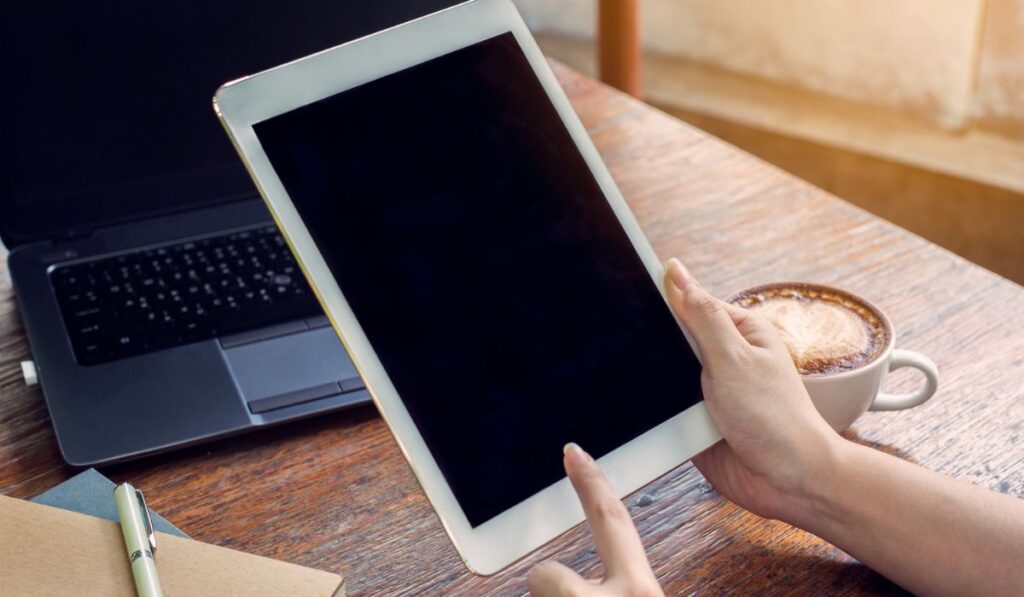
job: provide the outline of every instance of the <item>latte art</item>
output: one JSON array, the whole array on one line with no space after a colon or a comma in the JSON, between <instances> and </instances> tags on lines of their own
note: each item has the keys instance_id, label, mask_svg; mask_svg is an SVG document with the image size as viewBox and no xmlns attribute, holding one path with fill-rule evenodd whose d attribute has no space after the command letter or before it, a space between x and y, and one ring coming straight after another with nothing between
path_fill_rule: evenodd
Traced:
<instances>
[{"instance_id":1,"label":"latte art","mask_svg":"<svg viewBox=\"0 0 1024 597\"><path fill-rule=\"evenodd\" d=\"M800 373L806 375L822 375L854 369L868 363L883 351L888 341L887 327L878 314L864 304L845 294L807 285L780 285L752 289L732 298L732 302L758 313L771 322L778 331Z\"/></svg>"},{"instance_id":2,"label":"latte art","mask_svg":"<svg viewBox=\"0 0 1024 597\"><path fill-rule=\"evenodd\" d=\"M851 311L837 304L818 301L801 304L789 299L778 298L753 305L750 310L758 312L772 323L779 332L799 370L817 369L819 364L845 362L862 358L865 352L871 345L871 338L863 321Z\"/></svg>"}]
</instances>

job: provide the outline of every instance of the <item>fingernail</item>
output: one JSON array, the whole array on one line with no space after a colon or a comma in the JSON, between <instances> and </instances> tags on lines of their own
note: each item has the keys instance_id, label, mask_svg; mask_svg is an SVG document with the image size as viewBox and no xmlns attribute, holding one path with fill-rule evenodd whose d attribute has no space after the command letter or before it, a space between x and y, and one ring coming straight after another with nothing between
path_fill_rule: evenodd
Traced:
<instances>
[{"instance_id":1,"label":"fingernail","mask_svg":"<svg viewBox=\"0 0 1024 597\"><path fill-rule=\"evenodd\" d=\"M679 260L675 258L669 259L667 267L671 281L679 290L687 290L691 285L693 280L688 271Z\"/></svg>"},{"instance_id":2,"label":"fingernail","mask_svg":"<svg viewBox=\"0 0 1024 597\"><path fill-rule=\"evenodd\" d=\"M570 461L576 463L582 463L587 462L590 458L588 454L577 444L574 442L569 442L564 446L563 451L564 455L567 456Z\"/></svg>"}]
</instances>

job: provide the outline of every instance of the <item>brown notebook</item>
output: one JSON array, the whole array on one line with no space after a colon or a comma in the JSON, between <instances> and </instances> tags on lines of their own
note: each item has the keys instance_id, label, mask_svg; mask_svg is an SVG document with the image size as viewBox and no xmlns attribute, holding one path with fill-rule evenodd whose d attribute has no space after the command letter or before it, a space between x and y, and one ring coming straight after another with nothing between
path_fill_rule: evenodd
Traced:
<instances>
[{"instance_id":1,"label":"brown notebook","mask_svg":"<svg viewBox=\"0 0 1024 597\"><path fill-rule=\"evenodd\" d=\"M13 595L134 596L135 592L120 526L110 521L12 498L0 496L0 593ZM344 596L344 581L339 575L303 567L157 532L156 564L163 591L168 597L201 595L232 596Z\"/></svg>"}]
</instances>

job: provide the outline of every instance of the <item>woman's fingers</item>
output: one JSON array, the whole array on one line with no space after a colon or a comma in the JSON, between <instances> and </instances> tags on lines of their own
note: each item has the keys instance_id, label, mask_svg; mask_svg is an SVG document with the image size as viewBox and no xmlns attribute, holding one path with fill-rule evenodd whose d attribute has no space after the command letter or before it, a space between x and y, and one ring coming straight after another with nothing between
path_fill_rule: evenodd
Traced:
<instances>
[{"instance_id":1,"label":"woman's fingers","mask_svg":"<svg viewBox=\"0 0 1024 597\"><path fill-rule=\"evenodd\" d=\"M649 565L642 543L627 509L620 499L615 495L605 476L591 456L574 443L570 443L565 448L564 464L569 478L575 488L587 517L598 553L604 563L607 580L622 575L649 571Z\"/></svg>"},{"instance_id":2,"label":"woman's fingers","mask_svg":"<svg viewBox=\"0 0 1024 597\"><path fill-rule=\"evenodd\" d=\"M711 295L691 276L682 263L673 258L666 265L666 290L670 305L677 316L691 333L706 364L728 356L738 342L746 343L724 303Z\"/></svg>"},{"instance_id":3,"label":"woman's fingers","mask_svg":"<svg viewBox=\"0 0 1024 597\"><path fill-rule=\"evenodd\" d=\"M531 569L527 578L528 589L531 594L538 597L553 597L573 595L584 595L589 593L593 586L569 568L555 561L548 561L540 564Z\"/></svg>"},{"instance_id":4,"label":"woman's fingers","mask_svg":"<svg viewBox=\"0 0 1024 597\"><path fill-rule=\"evenodd\" d=\"M565 446L564 465L584 509L598 553L604 565L606 577L601 581L588 581L560 563L548 561L533 568L527 577L530 594L545 596L615 594L642 595L661 595L657 581L651 571L642 543L630 516L622 501L617 498L603 473L592 457L575 444L571 443Z\"/></svg>"},{"instance_id":5,"label":"woman's fingers","mask_svg":"<svg viewBox=\"0 0 1024 597\"><path fill-rule=\"evenodd\" d=\"M746 309L739 306L723 302L723 307L729 315L739 332L751 345L763 348L774 348L780 345L781 339L775 329L770 322Z\"/></svg>"}]
</instances>

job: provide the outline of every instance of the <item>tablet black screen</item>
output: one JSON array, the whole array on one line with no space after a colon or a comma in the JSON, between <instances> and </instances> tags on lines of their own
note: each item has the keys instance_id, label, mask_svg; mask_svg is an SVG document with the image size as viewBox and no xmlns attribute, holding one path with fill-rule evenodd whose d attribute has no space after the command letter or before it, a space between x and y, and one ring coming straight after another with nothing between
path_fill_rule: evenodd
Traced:
<instances>
[{"instance_id":1,"label":"tablet black screen","mask_svg":"<svg viewBox=\"0 0 1024 597\"><path fill-rule=\"evenodd\" d=\"M699 401L699 363L511 33L501 35L257 124L256 134L472 526L477 526L562 478L562 445L574 440L598 458Z\"/></svg>"}]
</instances>

